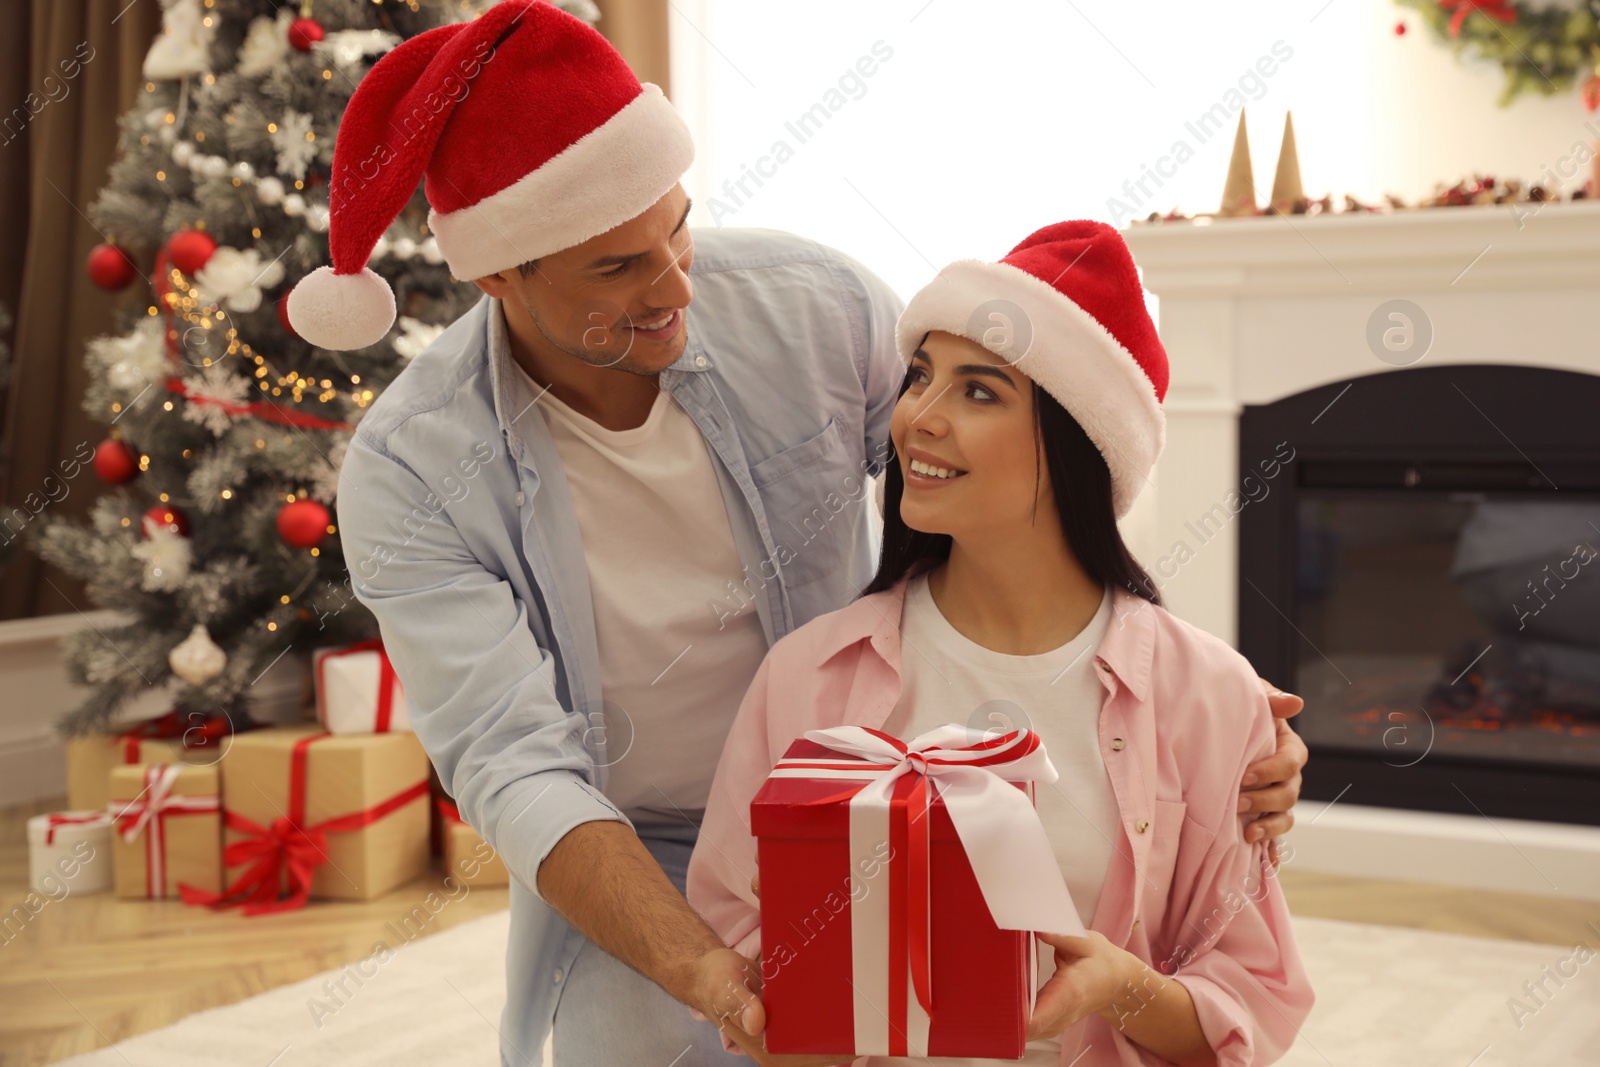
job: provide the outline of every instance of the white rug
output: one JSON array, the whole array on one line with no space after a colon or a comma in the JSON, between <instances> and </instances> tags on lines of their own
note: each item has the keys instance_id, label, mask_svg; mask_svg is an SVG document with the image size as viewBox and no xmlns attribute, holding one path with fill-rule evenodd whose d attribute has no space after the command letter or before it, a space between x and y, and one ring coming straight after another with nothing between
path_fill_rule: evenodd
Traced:
<instances>
[{"instance_id":1,"label":"white rug","mask_svg":"<svg viewBox=\"0 0 1600 1067\"><path fill-rule=\"evenodd\" d=\"M1301 1038L1280 1063L1288 1067L1592 1067L1600 1063L1600 955L1580 964L1568 948L1304 918L1296 920L1297 936L1319 999ZM187 1018L176 1024L64 1062L60 1067L373 1067L423 1063L431 1067L497 1067L498 1020L504 1002L503 961L509 914L502 912L406 945L382 966L351 975L351 967ZM1523 983L1544 980L1550 994L1539 1007L1523 990ZM1507 1004L1513 996L1538 1011L1516 1022ZM1544 967L1578 972L1559 988ZM330 995L325 983L343 976L347 994ZM1599 935L1588 946L1600 949Z\"/></svg>"}]
</instances>

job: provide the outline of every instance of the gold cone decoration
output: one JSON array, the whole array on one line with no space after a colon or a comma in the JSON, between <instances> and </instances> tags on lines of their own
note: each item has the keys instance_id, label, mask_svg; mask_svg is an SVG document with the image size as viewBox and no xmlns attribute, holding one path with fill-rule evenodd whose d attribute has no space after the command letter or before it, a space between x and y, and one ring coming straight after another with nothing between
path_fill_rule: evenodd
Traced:
<instances>
[{"instance_id":1,"label":"gold cone decoration","mask_svg":"<svg viewBox=\"0 0 1600 1067\"><path fill-rule=\"evenodd\" d=\"M1301 177L1291 112L1286 112L1285 125L1271 196L1272 209L1279 214L1293 213L1305 198Z\"/></svg>"},{"instance_id":2,"label":"gold cone decoration","mask_svg":"<svg viewBox=\"0 0 1600 1067\"><path fill-rule=\"evenodd\" d=\"M1253 177L1247 134L1245 111L1241 110L1221 205L1218 214L1225 217L1238 216L1251 216L1257 214Z\"/></svg>"}]
</instances>

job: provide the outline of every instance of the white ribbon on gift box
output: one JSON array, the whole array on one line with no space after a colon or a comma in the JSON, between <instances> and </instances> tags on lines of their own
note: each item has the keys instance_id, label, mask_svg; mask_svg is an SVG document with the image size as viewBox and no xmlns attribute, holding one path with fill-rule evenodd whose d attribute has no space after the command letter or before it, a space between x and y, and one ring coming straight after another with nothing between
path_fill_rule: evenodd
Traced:
<instances>
[{"instance_id":1,"label":"white ribbon on gift box","mask_svg":"<svg viewBox=\"0 0 1600 1067\"><path fill-rule=\"evenodd\" d=\"M877 731L853 725L806 731L805 738L858 760L781 759L771 776L872 780L849 800L851 872L880 868L875 849L890 836L890 802L897 778L918 771L937 783L937 795L942 798L995 923L1002 929L1083 937L1085 932L1030 796L1010 783L1021 781L1054 783L1059 777L1036 734L1020 729L982 747L971 747L973 732L963 725L947 724L902 743ZM890 905L887 892L868 892L851 901L855 1055L890 1055L888 1010ZM926 1056L930 1018L915 994L907 997L907 1052L913 1056ZM1036 962L1030 972L1030 1007L1035 994ZM915 829L926 835L928 819Z\"/></svg>"},{"instance_id":2,"label":"white ribbon on gift box","mask_svg":"<svg viewBox=\"0 0 1600 1067\"><path fill-rule=\"evenodd\" d=\"M220 799L216 794L172 795L171 790L183 767L179 764L151 764L144 769L145 788L131 802L110 801L107 806L116 820L123 824L119 831L124 841L131 843L143 832L149 831L146 840L146 894L151 899L166 898L166 869L165 813L200 813L220 811Z\"/></svg>"}]
</instances>

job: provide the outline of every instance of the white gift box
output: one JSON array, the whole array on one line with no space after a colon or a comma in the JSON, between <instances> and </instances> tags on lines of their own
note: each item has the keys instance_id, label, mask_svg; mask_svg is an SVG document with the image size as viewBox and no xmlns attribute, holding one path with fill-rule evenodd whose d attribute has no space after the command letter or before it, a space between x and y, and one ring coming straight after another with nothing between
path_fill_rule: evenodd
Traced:
<instances>
[{"instance_id":1,"label":"white gift box","mask_svg":"<svg viewBox=\"0 0 1600 1067\"><path fill-rule=\"evenodd\" d=\"M107 810L95 811L70 811L32 816L27 822L30 868L30 885L34 891L52 898L69 893L91 893L109 890L112 880L111 836L113 831L113 818Z\"/></svg>"},{"instance_id":2,"label":"white gift box","mask_svg":"<svg viewBox=\"0 0 1600 1067\"><path fill-rule=\"evenodd\" d=\"M403 688L379 642L372 640L338 648L326 648L313 651L313 668L318 722L332 734L411 732Z\"/></svg>"}]
</instances>

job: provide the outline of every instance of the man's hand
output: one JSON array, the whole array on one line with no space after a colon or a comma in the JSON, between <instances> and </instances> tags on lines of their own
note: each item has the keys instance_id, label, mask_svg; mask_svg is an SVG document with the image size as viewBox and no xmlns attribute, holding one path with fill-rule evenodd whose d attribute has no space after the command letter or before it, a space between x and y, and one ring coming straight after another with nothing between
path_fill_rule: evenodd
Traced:
<instances>
[{"instance_id":1,"label":"man's hand","mask_svg":"<svg viewBox=\"0 0 1600 1067\"><path fill-rule=\"evenodd\" d=\"M694 1006L732 1040L761 1067L834 1067L851 1062L854 1056L772 1055L766 1052L761 1034L765 1027L765 1009L759 997L761 985L759 959L744 957L733 949L715 949L700 958Z\"/></svg>"},{"instance_id":2,"label":"man's hand","mask_svg":"<svg viewBox=\"0 0 1600 1067\"><path fill-rule=\"evenodd\" d=\"M1309 752L1304 742L1286 721L1303 710L1304 702L1300 697L1281 691L1264 679L1257 678L1266 694L1277 728L1277 749L1273 755L1249 765L1241 783L1241 812L1259 812L1263 814L1246 828L1246 841L1255 842L1267 837L1268 855L1275 870L1279 864L1278 839L1292 827L1294 820L1292 809L1299 796L1301 784L1301 770L1308 760Z\"/></svg>"}]
</instances>

